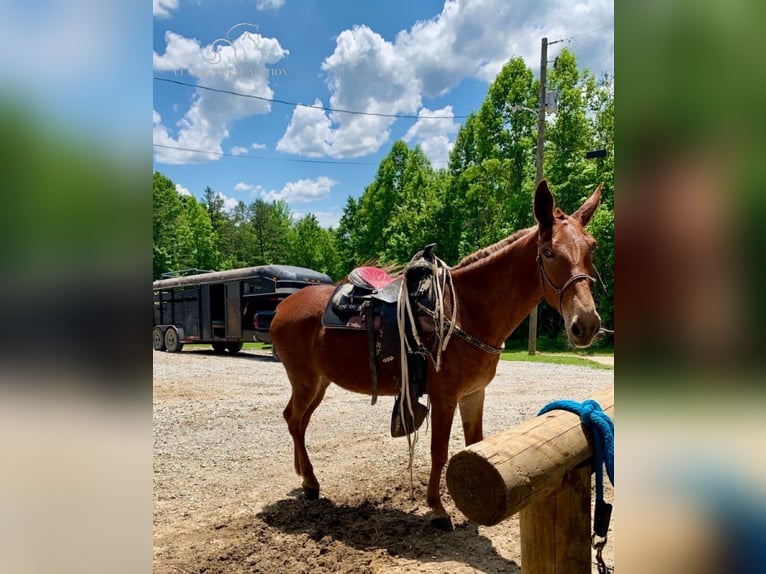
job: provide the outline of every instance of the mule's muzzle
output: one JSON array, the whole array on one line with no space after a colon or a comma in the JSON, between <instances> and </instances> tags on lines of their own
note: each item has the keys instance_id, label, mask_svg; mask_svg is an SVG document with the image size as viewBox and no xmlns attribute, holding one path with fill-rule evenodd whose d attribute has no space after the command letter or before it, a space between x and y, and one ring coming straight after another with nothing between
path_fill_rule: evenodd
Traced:
<instances>
[{"instance_id":1,"label":"mule's muzzle","mask_svg":"<svg viewBox=\"0 0 766 574\"><path fill-rule=\"evenodd\" d=\"M584 348L590 346L601 328L600 316L596 313L589 313L587 314L576 314L572 319L567 327L567 331L570 342L577 348Z\"/></svg>"}]
</instances>

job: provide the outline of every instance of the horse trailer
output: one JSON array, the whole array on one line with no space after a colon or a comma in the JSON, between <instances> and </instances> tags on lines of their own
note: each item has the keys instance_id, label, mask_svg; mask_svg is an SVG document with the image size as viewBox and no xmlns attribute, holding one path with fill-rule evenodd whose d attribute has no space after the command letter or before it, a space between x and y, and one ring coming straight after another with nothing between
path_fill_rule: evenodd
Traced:
<instances>
[{"instance_id":1,"label":"horse trailer","mask_svg":"<svg viewBox=\"0 0 766 574\"><path fill-rule=\"evenodd\" d=\"M209 343L217 353L227 350L231 353L239 353L244 342L262 340L255 329L256 313L273 311L279 303L291 294L309 285L333 282L329 276L307 268L284 265L265 265L217 272L211 272L161 279L153 282L154 311L153 316L153 348L158 351L179 352L185 343Z\"/></svg>"}]
</instances>

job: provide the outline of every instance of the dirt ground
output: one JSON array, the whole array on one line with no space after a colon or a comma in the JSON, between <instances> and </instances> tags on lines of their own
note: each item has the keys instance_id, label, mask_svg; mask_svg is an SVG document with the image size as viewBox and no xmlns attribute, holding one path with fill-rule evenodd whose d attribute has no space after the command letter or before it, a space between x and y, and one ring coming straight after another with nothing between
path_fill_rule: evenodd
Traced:
<instances>
[{"instance_id":1,"label":"dirt ground","mask_svg":"<svg viewBox=\"0 0 766 574\"><path fill-rule=\"evenodd\" d=\"M439 572L456 573L521 573L521 556L517 515L491 528L470 523L454 505L442 480L443 499L456 527L450 534L434 529L426 519L425 491L428 477L430 433L422 428L413 466L414 489L411 493L406 438L392 439L388 433L393 397L382 397L374 407L367 396L351 394L333 385L313 417L307 433L308 448L322 489L318 501L305 501L293 470L292 442L281 414L291 391L282 366L266 353L251 351L232 356L187 348L178 355L154 351L154 570L156 574L246 572L319 574L328 572L379 573ZM566 398L580 400L613 383L613 371L569 366L501 361L494 381L488 386L485 410L485 436L496 434L530 418L550 400ZM450 456L464 447L459 418L456 414L450 444ZM604 554L607 565L613 565L613 527Z\"/></svg>"}]
</instances>

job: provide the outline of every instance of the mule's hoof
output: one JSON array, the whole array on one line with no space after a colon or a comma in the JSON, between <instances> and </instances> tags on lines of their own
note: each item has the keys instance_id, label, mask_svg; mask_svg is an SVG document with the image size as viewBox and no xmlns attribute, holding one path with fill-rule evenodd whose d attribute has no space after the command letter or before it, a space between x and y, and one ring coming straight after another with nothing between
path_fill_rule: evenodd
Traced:
<instances>
[{"instance_id":1,"label":"mule's hoof","mask_svg":"<svg viewBox=\"0 0 766 574\"><path fill-rule=\"evenodd\" d=\"M304 495L307 500L318 500L319 498L319 488L308 488L304 487L303 489Z\"/></svg>"},{"instance_id":2,"label":"mule's hoof","mask_svg":"<svg viewBox=\"0 0 766 574\"><path fill-rule=\"evenodd\" d=\"M453 524L450 517L438 517L431 519L431 525L436 528L442 531L447 532L452 532L454 529Z\"/></svg>"}]
</instances>

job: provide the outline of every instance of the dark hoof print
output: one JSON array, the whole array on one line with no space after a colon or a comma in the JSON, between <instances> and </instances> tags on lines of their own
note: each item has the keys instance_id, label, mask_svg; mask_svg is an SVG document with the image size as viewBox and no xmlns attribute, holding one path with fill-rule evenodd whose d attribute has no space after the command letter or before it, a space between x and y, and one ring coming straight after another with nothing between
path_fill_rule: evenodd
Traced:
<instances>
[{"instance_id":1,"label":"dark hoof print","mask_svg":"<svg viewBox=\"0 0 766 574\"><path fill-rule=\"evenodd\" d=\"M451 519L448 517L444 517L438 518L431 519L431 525L437 529L446 532L452 532L454 529Z\"/></svg>"},{"instance_id":2,"label":"dark hoof print","mask_svg":"<svg viewBox=\"0 0 766 574\"><path fill-rule=\"evenodd\" d=\"M312 500L312 501L320 499L319 498L319 489L311 488L304 488L303 490L305 498L308 500Z\"/></svg>"}]
</instances>

